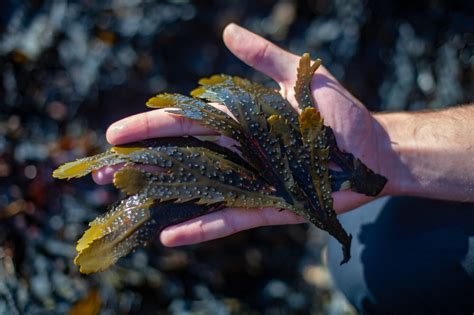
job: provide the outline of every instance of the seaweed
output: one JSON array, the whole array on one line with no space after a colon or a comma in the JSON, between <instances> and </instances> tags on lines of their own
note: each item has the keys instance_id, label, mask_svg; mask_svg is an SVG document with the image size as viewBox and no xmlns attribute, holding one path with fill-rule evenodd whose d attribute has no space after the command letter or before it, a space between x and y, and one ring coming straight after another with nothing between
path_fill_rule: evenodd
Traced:
<instances>
[{"instance_id":1,"label":"seaweed","mask_svg":"<svg viewBox=\"0 0 474 315\"><path fill-rule=\"evenodd\" d=\"M379 194L387 181L383 176L376 174L351 154L339 150L332 128L324 125L323 119L314 106L310 86L313 75L321 63L318 58L312 65L309 54L304 54L300 60L295 87L295 96L301 113L296 112L289 102L274 90L242 78L226 75L215 75L199 80L199 87L191 92L191 97L178 94L161 94L151 98L146 105L151 108L164 108L169 113L190 119L236 141L232 148L226 148L209 141L190 136L158 138L113 147L104 153L67 163L55 170L53 176L57 178L69 178L81 177L104 166L125 164L114 176L113 184L127 196L115 203L107 213L91 222L90 227L78 242L75 262L84 274L104 270L137 247L145 245L164 227L228 207L254 208L273 207L292 211L332 235L342 244L343 254L342 264L350 259L351 236L342 227L333 208L332 191L348 189L371 196ZM208 103L215 102L226 105L230 115ZM342 169L338 172L329 167L331 161ZM155 166L155 171L144 170L143 165Z\"/></svg>"}]
</instances>

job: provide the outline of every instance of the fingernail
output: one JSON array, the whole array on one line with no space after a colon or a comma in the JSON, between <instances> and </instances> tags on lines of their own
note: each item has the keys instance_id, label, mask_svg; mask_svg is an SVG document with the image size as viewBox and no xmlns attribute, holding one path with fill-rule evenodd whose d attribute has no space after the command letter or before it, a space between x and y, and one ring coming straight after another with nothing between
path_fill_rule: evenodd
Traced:
<instances>
[{"instance_id":1,"label":"fingernail","mask_svg":"<svg viewBox=\"0 0 474 315\"><path fill-rule=\"evenodd\" d=\"M234 35L237 30L240 29L241 29L241 27L235 23L231 22L233 23L230 23L226 26L225 31L227 33L230 35Z\"/></svg>"},{"instance_id":2,"label":"fingernail","mask_svg":"<svg viewBox=\"0 0 474 315\"><path fill-rule=\"evenodd\" d=\"M124 128L125 130L126 124L120 121L114 123L107 129L106 136L106 137L109 143L114 144L117 142L118 135L119 136L122 132Z\"/></svg>"},{"instance_id":3,"label":"fingernail","mask_svg":"<svg viewBox=\"0 0 474 315\"><path fill-rule=\"evenodd\" d=\"M175 234L173 230L174 229L166 228L160 234L160 240L163 245L169 247L177 246L176 242L173 242Z\"/></svg>"}]
</instances>

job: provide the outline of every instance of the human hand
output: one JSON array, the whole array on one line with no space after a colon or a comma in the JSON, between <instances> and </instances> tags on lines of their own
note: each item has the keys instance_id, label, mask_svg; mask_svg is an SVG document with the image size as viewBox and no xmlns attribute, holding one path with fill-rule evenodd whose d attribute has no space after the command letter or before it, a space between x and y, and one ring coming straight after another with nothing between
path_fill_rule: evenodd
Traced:
<instances>
[{"instance_id":1,"label":"human hand","mask_svg":"<svg viewBox=\"0 0 474 315\"><path fill-rule=\"evenodd\" d=\"M314 75L311 85L314 100L327 125L331 126L336 136L338 146L343 150L351 153L362 161L375 172L387 176L379 162L384 157L380 154L379 143L388 141L383 129L363 105L337 82L337 81L324 67L320 67ZM257 209L244 209L228 208L169 227L162 231L160 238L164 245L173 246L197 243L226 236L244 230L260 226L303 223L304 219L288 211L279 211L273 208ZM296 70L300 57L283 50L259 36L248 31L234 24L230 24L224 31L224 42L233 54L247 64L275 80L280 86L282 95L297 109L293 87L296 80ZM107 132L107 139L111 144L116 145L149 138L172 136L195 135L209 135L213 132L193 121L167 113L163 108L128 117L111 125ZM373 199L350 191L333 192L335 211L339 213L352 209ZM109 183L116 168L109 167L94 174L95 181L100 184ZM388 184L383 193L389 193L391 188Z\"/></svg>"}]
</instances>

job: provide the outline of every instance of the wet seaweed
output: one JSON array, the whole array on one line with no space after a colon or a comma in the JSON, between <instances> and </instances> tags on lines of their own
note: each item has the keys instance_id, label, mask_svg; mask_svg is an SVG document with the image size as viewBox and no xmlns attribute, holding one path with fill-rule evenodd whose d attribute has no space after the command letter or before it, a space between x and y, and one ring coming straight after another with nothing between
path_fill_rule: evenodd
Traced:
<instances>
[{"instance_id":1,"label":"wet seaweed","mask_svg":"<svg viewBox=\"0 0 474 315\"><path fill-rule=\"evenodd\" d=\"M351 236L344 229L336 217L331 192L348 188L374 197L385 187L386 179L372 171L350 153L343 152L338 148L334 134L314 106L310 85L314 73L320 65L320 59L311 64L310 55L305 53L300 60L295 87L295 96L301 113L296 112L289 102L274 90L238 77L217 75L201 79L198 88L191 92L192 97L176 94L161 94L151 98L146 105L152 108L165 108L169 113L190 119L236 141L235 151L191 136L153 139L114 147L101 154L64 164L52 173L55 178L72 178L81 177L105 166L124 164L123 168L115 173L113 182L127 197L111 206L110 211L90 223L90 227L78 242L75 262L84 274L104 270L135 248L146 244L166 226L227 207L256 208L273 207L292 211L332 235L343 245L343 263L350 259ZM230 115L208 103L215 102L226 105ZM329 162L337 164L342 171L330 170ZM146 165L154 166L156 171L144 170Z\"/></svg>"}]
</instances>

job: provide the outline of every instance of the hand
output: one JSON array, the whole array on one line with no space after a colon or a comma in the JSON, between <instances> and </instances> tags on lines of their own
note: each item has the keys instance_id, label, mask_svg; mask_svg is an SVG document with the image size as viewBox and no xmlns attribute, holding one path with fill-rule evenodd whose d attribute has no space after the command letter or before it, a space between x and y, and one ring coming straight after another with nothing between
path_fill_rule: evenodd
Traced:
<instances>
[{"instance_id":1,"label":"hand","mask_svg":"<svg viewBox=\"0 0 474 315\"><path fill-rule=\"evenodd\" d=\"M337 81L324 67L320 67L314 75L311 86L314 99L318 108L325 120L325 124L331 126L335 133L339 147L359 158L369 167L376 172L387 176L379 162L384 159L379 150L381 142L387 143L388 139L383 129L363 105L337 82ZM162 231L160 238L164 245L173 246L197 243L226 236L244 230L260 226L303 223L304 219L288 211L279 211L273 208L257 209L233 209L229 208L169 227ZM288 98L292 105L297 108L293 88L296 78L296 70L300 57L287 52L259 36L231 23L225 29L223 35L225 43L232 53L248 65L274 79L280 86L282 95ZM160 109L131 116L112 124L107 131L107 139L111 144L116 145L148 138L171 136L194 135L209 135L211 131L190 120L167 113ZM350 191L334 192L334 206L337 214L354 208L373 199ZM101 184L111 182L111 176L116 169L107 167L94 174L95 181ZM382 194L390 193L391 188L388 184Z\"/></svg>"}]
</instances>

